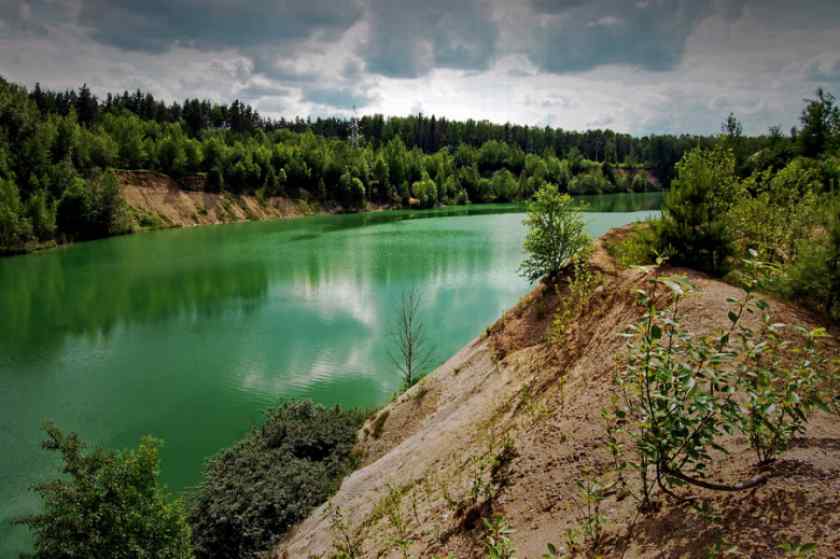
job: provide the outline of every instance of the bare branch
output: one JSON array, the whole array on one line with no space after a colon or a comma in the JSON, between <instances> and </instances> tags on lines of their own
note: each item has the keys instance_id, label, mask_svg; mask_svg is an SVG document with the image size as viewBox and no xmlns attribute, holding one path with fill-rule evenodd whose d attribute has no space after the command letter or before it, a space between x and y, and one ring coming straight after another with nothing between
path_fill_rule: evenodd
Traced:
<instances>
[{"instance_id":1,"label":"bare branch","mask_svg":"<svg viewBox=\"0 0 840 559\"><path fill-rule=\"evenodd\" d=\"M434 351L429 344L424 326L419 316L419 311L422 304L422 295L414 288L402 294L400 306L390 332L392 340L392 346L389 352L389 357L402 378L405 387L411 387L423 371L431 363Z\"/></svg>"}]
</instances>

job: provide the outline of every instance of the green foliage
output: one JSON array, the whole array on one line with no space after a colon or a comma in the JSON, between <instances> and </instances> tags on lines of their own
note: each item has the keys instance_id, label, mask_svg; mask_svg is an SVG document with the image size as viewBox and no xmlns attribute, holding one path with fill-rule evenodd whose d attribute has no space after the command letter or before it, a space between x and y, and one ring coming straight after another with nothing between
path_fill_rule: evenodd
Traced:
<instances>
[{"instance_id":1,"label":"green foliage","mask_svg":"<svg viewBox=\"0 0 840 559\"><path fill-rule=\"evenodd\" d=\"M746 255L753 249L762 261L784 265L793 262L798 256L799 241L812 237L812 230L818 215L822 210L820 197L821 181L816 169L797 158L776 174L771 171L756 174L745 180L727 215L730 230L734 231L734 247L738 254Z\"/></svg>"},{"instance_id":2,"label":"green foliage","mask_svg":"<svg viewBox=\"0 0 840 559\"><path fill-rule=\"evenodd\" d=\"M341 176L340 182L341 192L341 202L346 208L355 209L363 208L365 203L365 189L363 184L359 178L355 177L347 170Z\"/></svg>"},{"instance_id":3,"label":"green foliage","mask_svg":"<svg viewBox=\"0 0 840 559\"><path fill-rule=\"evenodd\" d=\"M486 559L514 559L516 551L510 538L513 531L505 519L501 515L496 515L489 519L483 519L485 534L485 547L487 552Z\"/></svg>"},{"instance_id":4,"label":"green foliage","mask_svg":"<svg viewBox=\"0 0 840 559\"><path fill-rule=\"evenodd\" d=\"M23 214L23 208L17 186L13 181L6 179L0 179L0 247L12 247L26 240L31 232L31 226Z\"/></svg>"},{"instance_id":5,"label":"green foliage","mask_svg":"<svg viewBox=\"0 0 840 559\"><path fill-rule=\"evenodd\" d=\"M492 180L492 191L497 201L504 202L510 202L518 198L519 192L519 185L511 172L507 168L494 173Z\"/></svg>"},{"instance_id":6,"label":"green foliage","mask_svg":"<svg viewBox=\"0 0 840 559\"><path fill-rule=\"evenodd\" d=\"M637 173L633 175L630 187L630 190L634 192L643 192L647 191L651 189L651 185L648 180L643 173Z\"/></svg>"},{"instance_id":7,"label":"green foliage","mask_svg":"<svg viewBox=\"0 0 840 559\"><path fill-rule=\"evenodd\" d=\"M625 267L650 265L655 264L661 258L667 258L667 254L663 255L659 254L658 228L660 223L656 219L634 225L624 238L608 243L607 248L610 255L621 265Z\"/></svg>"},{"instance_id":8,"label":"green foliage","mask_svg":"<svg viewBox=\"0 0 840 559\"><path fill-rule=\"evenodd\" d=\"M590 240L585 230L585 224L579 209L574 206L570 196L559 193L556 185L546 184L536 194L528 206L528 212L524 222L528 229L524 245L526 257L520 267L520 273L533 283L545 276L551 279L555 277L571 262L573 258L589 245Z\"/></svg>"},{"instance_id":9,"label":"green foliage","mask_svg":"<svg viewBox=\"0 0 840 559\"><path fill-rule=\"evenodd\" d=\"M830 384L825 362L817 349L817 340L824 332L797 329L799 338L782 338L783 325L771 323L766 303L753 297L754 281L740 300L730 300L729 328L710 336L692 334L681 325L679 303L691 286L681 277L652 278L650 289L639 293L646 315L626 335L630 341L628 363L614 379L621 399L607 415L616 418L630 438L635 459L631 464L639 474L642 510L650 507L655 486L672 496L675 488L687 484L714 490L736 491L759 486L767 478L761 477L731 485L708 481L706 470L713 460L713 452L727 453L728 449L722 446L724 437L741 433L749 441L760 462L768 461L786 449L793 435L801 432L815 409L824 407L828 396L824 391ZM670 302L664 311L658 310L656 290L663 287ZM762 319L758 328L751 328L742 322L746 314L758 314Z\"/></svg>"},{"instance_id":10,"label":"green foliage","mask_svg":"<svg viewBox=\"0 0 840 559\"><path fill-rule=\"evenodd\" d=\"M779 548L785 555L783 556L798 559L810 559L816 555L817 547L816 543L796 543L788 542L780 545Z\"/></svg>"},{"instance_id":11,"label":"green foliage","mask_svg":"<svg viewBox=\"0 0 840 559\"><path fill-rule=\"evenodd\" d=\"M54 238L56 227L56 209L55 204L50 201L47 193L40 191L31 195L26 206L26 214L32 226L33 235L40 241L46 241Z\"/></svg>"},{"instance_id":12,"label":"green foliage","mask_svg":"<svg viewBox=\"0 0 840 559\"><path fill-rule=\"evenodd\" d=\"M612 191L612 185L604 175L600 168L596 168L593 171L580 174L571 179L568 186L569 193L585 195L592 194L600 194Z\"/></svg>"},{"instance_id":13,"label":"green foliage","mask_svg":"<svg viewBox=\"0 0 840 559\"><path fill-rule=\"evenodd\" d=\"M576 481L578 488L581 512L578 519L585 542L591 551L596 551L601 544L604 536L604 528L608 518L601 511L601 506L607 495L607 489L600 480L586 476L582 479Z\"/></svg>"},{"instance_id":14,"label":"green foliage","mask_svg":"<svg viewBox=\"0 0 840 559\"><path fill-rule=\"evenodd\" d=\"M437 203L438 191L437 187L434 181L426 174L423 179L412 184L412 192L414 196L419 202L421 207L426 208L434 207Z\"/></svg>"},{"instance_id":15,"label":"green foliage","mask_svg":"<svg viewBox=\"0 0 840 559\"><path fill-rule=\"evenodd\" d=\"M592 251L591 247L587 247L573 258L573 272L568 283L568 293L561 293L559 284L557 288L561 302L552 320L549 336L554 343L562 342L571 323L581 314L588 304L594 291L600 283L598 275L591 270L590 261Z\"/></svg>"},{"instance_id":16,"label":"green foliage","mask_svg":"<svg viewBox=\"0 0 840 559\"><path fill-rule=\"evenodd\" d=\"M119 183L113 172L105 172L89 182L75 176L70 187L66 189L58 205L56 218L59 229L66 235L75 239L92 239L122 233L128 231L128 220L127 205L121 196Z\"/></svg>"},{"instance_id":17,"label":"green foliage","mask_svg":"<svg viewBox=\"0 0 840 559\"><path fill-rule=\"evenodd\" d=\"M220 558L256 557L258 553L267 549L290 527L307 516L312 509L326 500L337 488L340 478L351 469L354 463L352 452L357 430L364 419L362 414L337 408L328 409L309 402L292 402L283 405L269 413L263 425L252 431L232 447L219 453L208 462L203 481L191 503L190 517L196 556Z\"/></svg>"},{"instance_id":18,"label":"green foliage","mask_svg":"<svg viewBox=\"0 0 840 559\"><path fill-rule=\"evenodd\" d=\"M60 453L63 460L63 476L35 487L43 502L44 512L16 521L32 529L35 541L34 558L52 559L88 557L188 559L192 557L190 530L182 504L166 495L159 482L158 444L153 438L144 438L137 448L116 453L100 449L85 453L85 446L75 434L66 435L49 423L45 428L48 438L42 445L44 449Z\"/></svg>"},{"instance_id":19,"label":"green foliage","mask_svg":"<svg viewBox=\"0 0 840 559\"><path fill-rule=\"evenodd\" d=\"M837 147L838 137L840 137L840 108L835 103L835 99L833 95L819 88L816 93L816 99L807 100L801 116L802 127L798 139L800 152L807 157L816 157L832 148Z\"/></svg>"},{"instance_id":20,"label":"green foliage","mask_svg":"<svg viewBox=\"0 0 840 559\"><path fill-rule=\"evenodd\" d=\"M811 237L799 239L796 243L797 258L791 265L783 270L781 291L785 294L809 303L825 312L830 319L840 322L840 196L822 198L819 204L819 214L813 218L812 225L820 229L820 234Z\"/></svg>"},{"instance_id":21,"label":"green foliage","mask_svg":"<svg viewBox=\"0 0 840 559\"><path fill-rule=\"evenodd\" d=\"M670 252L672 263L683 265L714 274L725 272L728 258L733 254L733 234L725 219L726 212L737 195L737 178L735 172L735 160L731 151L717 147L711 150L698 148L688 153L677 165L677 177L673 183L673 189L665 197L661 227L659 232L660 252Z\"/></svg>"}]
</instances>

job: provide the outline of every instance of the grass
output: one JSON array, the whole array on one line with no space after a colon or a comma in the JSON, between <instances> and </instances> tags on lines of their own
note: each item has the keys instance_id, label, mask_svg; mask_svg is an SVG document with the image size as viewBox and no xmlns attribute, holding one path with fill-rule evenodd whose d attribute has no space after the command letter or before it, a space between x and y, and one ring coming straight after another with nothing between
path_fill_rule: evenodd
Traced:
<instances>
[{"instance_id":1,"label":"grass","mask_svg":"<svg viewBox=\"0 0 840 559\"><path fill-rule=\"evenodd\" d=\"M625 236L615 239L608 240L606 247L608 254L621 266L625 268L633 266L651 265L656 263L658 257L656 245L657 241L655 221L650 220L633 224Z\"/></svg>"}]
</instances>

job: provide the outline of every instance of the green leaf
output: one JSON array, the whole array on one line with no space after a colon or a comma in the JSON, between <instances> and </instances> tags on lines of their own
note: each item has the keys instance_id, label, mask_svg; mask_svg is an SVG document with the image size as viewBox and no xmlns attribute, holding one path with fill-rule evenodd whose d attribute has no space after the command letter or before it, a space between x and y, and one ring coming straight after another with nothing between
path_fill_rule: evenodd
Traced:
<instances>
[{"instance_id":1,"label":"green leaf","mask_svg":"<svg viewBox=\"0 0 840 559\"><path fill-rule=\"evenodd\" d=\"M661 328L657 325L653 325L651 328L651 337L654 339L660 339L662 335L662 333Z\"/></svg>"}]
</instances>

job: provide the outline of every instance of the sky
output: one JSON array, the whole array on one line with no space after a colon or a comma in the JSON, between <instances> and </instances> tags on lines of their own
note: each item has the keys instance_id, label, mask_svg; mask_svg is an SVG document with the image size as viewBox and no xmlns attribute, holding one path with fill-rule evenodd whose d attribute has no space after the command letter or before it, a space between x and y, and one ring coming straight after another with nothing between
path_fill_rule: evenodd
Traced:
<instances>
[{"instance_id":1,"label":"sky","mask_svg":"<svg viewBox=\"0 0 840 559\"><path fill-rule=\"evenodd\" d=\"M168 101L199 97L226 103L238 98L270 117L342 116L371 114L404 115L421 112L456 119L470 118L577 130L608 128L637 135L653 133L717 133L725 117L733 111L750 134L764 133L773 124L787 129L796 124L804 100L820 86L840 96L840 0L243 0L0 0L0 75L11 81L55 89L76 88L86 82L96 94L140 88Z\"/></svg>"}]
</instances>

